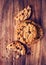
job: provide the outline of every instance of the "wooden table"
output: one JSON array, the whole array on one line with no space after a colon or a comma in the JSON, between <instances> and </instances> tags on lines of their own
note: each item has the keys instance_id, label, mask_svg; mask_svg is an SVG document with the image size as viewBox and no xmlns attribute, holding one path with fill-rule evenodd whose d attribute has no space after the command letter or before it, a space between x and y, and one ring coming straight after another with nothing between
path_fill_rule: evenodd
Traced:
<instances>
[{"instance_id":1,"label":"wooden table","mask_svg":"<svg viewBox=\"0 0 46 65\"><path fill-rule=\"evenodd\" d=\"M46 0L0 0L0 65L46 65L46 51L45 53L46 49ZM6 58L7 54L6 48L7 44L8 44L12 41L14 40L14 18L13 20L14 13L16 16L17 13L23 9L25 9L23 8L28 6L29 5L33 6L32 7L33 13L31 19L35 21L35 22L39 24L43 27L45 34L44 38L40 41L40 40L35 44L33 45L31 49L34 51L31 51L31 55L25 55L25 56L20 58L17 60L14 59L13 61L12 54L11 55L9 58L9 60ZM14 55L13 56L14 58Z\"/></svg>"}]
</instances>

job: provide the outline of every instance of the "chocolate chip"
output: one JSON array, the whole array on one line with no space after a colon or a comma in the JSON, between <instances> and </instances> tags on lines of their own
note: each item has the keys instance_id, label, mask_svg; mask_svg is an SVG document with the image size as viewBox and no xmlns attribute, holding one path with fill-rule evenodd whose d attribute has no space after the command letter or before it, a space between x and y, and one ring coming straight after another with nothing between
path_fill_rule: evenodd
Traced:
<instances>
[{"instance_id":1,"label":"chocolate chip","mask_svg":"<svg viewBox=\"0 0 46 65\"><path fill-rule=\"evenodd\" d=\"M18 32L18 36L20 33L21 32Z\"/></svg>"},{"instance_id":2,"label":"chocolate chip","mask_svg":"<svg viewBox=\"0 0 46 65\"><path fill-rule=\"evenodd\" d=\"M12 43L15 44L15 42Z\"/></svg>"},{"instance_id":3,"label":"chocolate chip","mask_svg":"<svg viewBox=\"0 0 46 65\"><path fill-rule=\"evenodd\" d=\"M22 30L21 28L20 30Z\"/></svg>"},{"instance_id":4,"label":"chocolate chip","mask_svg":"<svg viewBox=\"0 0 46 65\"><path fill-rule=\"evenodd\" d=\"M24 41L27 39L23 38Z\"/></svg>"},{"instance_id":5,"label":"chocolate chip","mask_svg":"<svg viewBox=\"0 0 46 65\"><path fill-rule=\"evenodd\" d=\"M30 29L29 32L28 30L29 34L31 33Z\"/></svg>"},{"instance_id":6,"label":"chocolate chip","mask_svg":"<svg viewBox=\"0 0 46 65\"><path fill-rule=\"evenodd\" d=\"M17 38L20 39L20 38L21 37Z\"/></svg>"},{"instance_id":7,"label":"chocolate chip","mask_svg":"<svg viewBox=\"0 0 46 65\"><path fill-rule=\"evenodd\" d=\"M29 8L27 11L29 12Z\"/></svg>"},{"instance_id":8,"label":"chocolate chip","mask_svg":"<svg viewBox=\"0 0 46 65\"><path fill-rule=\"evenodd\" d=\"M19 47L15 47L18 49L19 49Z\"/></svg>"},{"instance_id":9,"label":"chocolate chip","mask_svg":"<svg viewBox=\"0 0 46 65\"><path fill-rule=\"evenodd\" d=\"M9 45L12 46L12 45L13 44Z\"/></svg>"},{"instance_id":10,"label":"chocolate chip","mask_svg":"<svg viewBox=\"0 0 46 65\"><path fill-rule=\"evenodd\" d=\"M24 15L24 13L21 14Z\"/></svg>"}]
</instances>

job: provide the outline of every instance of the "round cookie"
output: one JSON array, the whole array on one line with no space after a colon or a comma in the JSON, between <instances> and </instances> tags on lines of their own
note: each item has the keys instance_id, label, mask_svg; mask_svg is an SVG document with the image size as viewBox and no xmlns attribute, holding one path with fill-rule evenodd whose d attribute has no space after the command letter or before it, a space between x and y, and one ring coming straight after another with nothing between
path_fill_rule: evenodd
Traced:
<instances>
[{"instance_id":1,"label":"round cookie","mask_svg":"<svg viewBox=\"0 0 46 65\"><path fill-rule=\"evenodd\" d=\"M20 57L21 56L25 55L26 54L26 50L24 46L18 41L14 42L13 42L8 45L7 44L7 48L6 46L7 50L11 50L16 53L15 54L16 59Z\"/></svg>"},{"instance_id":2,"label":"round cookie","mask_svg":"<svg viewBox=\"0 0 46 65\"><path fill-rule=\"evenodd\" d=\"M17 40L21 41L21 42L29 44L27 43L30 43L31 44L33 40L37 37L37 32L36 27L30 22L32 21L27 20L25 21L24 21L19 24L18 25L16 32L17 34Z\"/></svg>"},{"instance_id":3,"label":"round cookie","mask_svg":"<svg viewBox=\"0 0 46 65\"><path fill-rule=\"evenodd\" d=\"M23 43L28 45L26 46L30 45L29 46L33 43L34 43L34 41L40 38L42 38L43 34L42 28L38 25L35 23L33 22L35 21L28 20L24 20L26 21L21 21L23 22L19 23L16 29L16 36L17 40L21 41Z\"/></svg>"}]
</instances>

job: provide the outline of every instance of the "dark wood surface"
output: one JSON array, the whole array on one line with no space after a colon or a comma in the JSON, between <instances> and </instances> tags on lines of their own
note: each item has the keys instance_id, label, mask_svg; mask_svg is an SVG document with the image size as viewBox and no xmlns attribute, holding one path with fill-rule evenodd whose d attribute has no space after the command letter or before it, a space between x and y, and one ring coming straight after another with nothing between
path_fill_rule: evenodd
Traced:
<instances>
[{"instance_id":1,"label":"dark wood surface","mask_svg":"<svg viewBox=\"0 0 46 65\"><path fill-rule=\"evenodd\" d=\"M46 65L46 0L0 0L0 65ZM7 57L7 53L6 48L7 44L8 44L14 40L14 18L13 20L14 13L16 16L17 13L23 9L25 9L23 8L28 6L29 5L33 6L32 7L32 11L33 11L31 19L34 20L34 21L42 26L44 31L44 35L43 39L38 41L38 43L33 45L31 49L34 51L31 51L31 55L26 55L16 60L12 58L14 57L15 54L13 52L13 57L12 56L12 52L9 57L9 59L5 57Z\"/></svg>"}]
</instances>

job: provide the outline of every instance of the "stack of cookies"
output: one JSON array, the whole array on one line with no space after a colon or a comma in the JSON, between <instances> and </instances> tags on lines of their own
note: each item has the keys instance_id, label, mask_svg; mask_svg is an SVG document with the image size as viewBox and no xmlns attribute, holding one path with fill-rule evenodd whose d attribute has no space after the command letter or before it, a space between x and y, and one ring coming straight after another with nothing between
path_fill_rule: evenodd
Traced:
<instances>
[{"instance_id":1,"label":"stack of cookies","mask_svg":"<svg viewBox=\"0 0 46 65\"><path fill-rule=\"evenodd\" d=\"M20 57L21 56L25 55L26 54L31 52L28 52L28 49L30 49L32 44L34 44L37 40L42 38L43 36L43 32L41 26L40 26L33 21L31 20L29 20L29 18L31 15L31 13L32 11L30 6L28 6L21 11L15 16L14 15L14 20L16 24L14 26L14 39L15 41L11 43L7 46L8 51L9 50L13 49L11 50L15 51L16 59Z\"/></svg>"}]
</instances>

